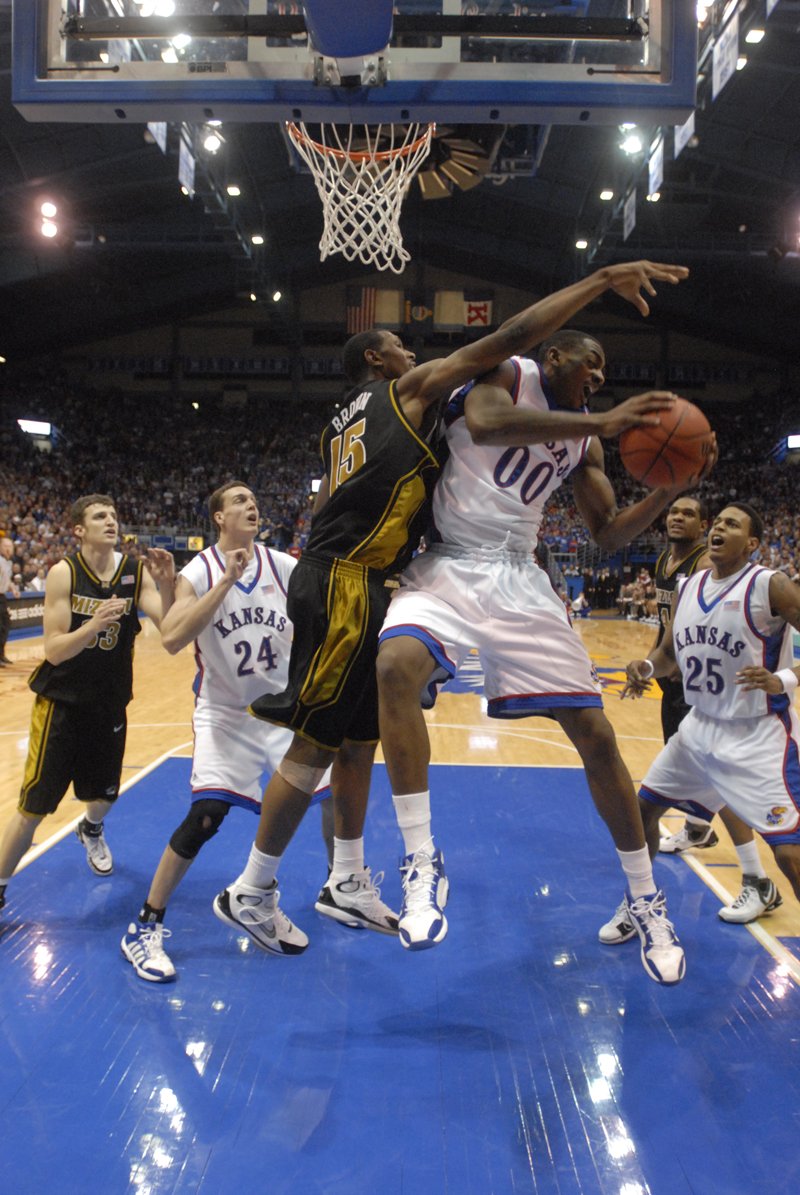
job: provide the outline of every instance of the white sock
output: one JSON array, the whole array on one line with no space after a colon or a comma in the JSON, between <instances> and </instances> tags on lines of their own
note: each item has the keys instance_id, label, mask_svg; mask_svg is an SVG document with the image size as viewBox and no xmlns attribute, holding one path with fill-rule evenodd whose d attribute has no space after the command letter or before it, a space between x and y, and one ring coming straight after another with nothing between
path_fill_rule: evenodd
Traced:
<instances>
[{"instance_id":1,"label":"white sock","mask_svg":"<svg viewBox=\"0 0 800 1195\"><path fill-rule=\"evenodd\" d=\"M355 873L364 872L364 841L363 837L351 840L341 839L334 835L334 856L331 875L332 879L346 879Z\"/></svg>"},{"instance_id":2,"label":"white sock","mask_svg":"<svg viewBox=\"0 0 800 1195\"><path fill-rule=\"evenodd\" d=\"M626 876L631 897L635 900L641 896L653 894L657 889L652 870L652 864L647 846L638 850L627 852L617 850L621 865Z\"/></svg>"},{"instance_id":3,"label":"white sock","mask_svg":"<svg viewBox=\"0 0 800 1195\"><path fill-rule=\"evenodd\" d=\"M751 875L760 878L766 878L766 873L760 859L757 844L755 840L740 846L735 847L740 863L743 875Z\"/></svg>"},{"instance_id":4,"label":"white sock","mask_svg":"<svg viewBox=\"0 0 800 1195\"><path fill-rule=\"evenodd\" d=\"M433 853L433 844L431 826L430 791L425 792L392 796L398 824L403 837L406 855L411 855L423 848Z\"/></svg>"},{"instance_id":5,"label":"white sock","mask_svg":"<svg viewBox=\"0 0 800 1195\"><path fill-rule=\"evenodd\" d=\"M250 886L266 889L271 888L275 880L278 867L281 861L282 856L272 856L261 852L257 847L253 845L245 868L240 877L241 882Z\"/></svg>"}]
</instances>

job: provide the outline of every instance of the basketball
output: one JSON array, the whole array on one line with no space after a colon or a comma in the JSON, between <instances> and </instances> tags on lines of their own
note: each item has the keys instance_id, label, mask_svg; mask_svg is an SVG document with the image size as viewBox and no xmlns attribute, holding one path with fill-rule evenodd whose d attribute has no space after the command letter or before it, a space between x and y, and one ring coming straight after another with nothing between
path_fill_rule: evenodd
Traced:
<instances>
[{"instance_id":1,"label":"basketball","mask_svg":"<svg viewBox=\"0 0 800 1195\"><path fill-rule=\"evenodd\" d=\"M713 443L713 433L705 416L699 408L682 398L677 398L673 408L660 412L660 425L634 427L622 433L619 440L620 455L626 470L638 481L650 488L669 487L686 483L703 468Z\"/></svg>"}]
</instances>

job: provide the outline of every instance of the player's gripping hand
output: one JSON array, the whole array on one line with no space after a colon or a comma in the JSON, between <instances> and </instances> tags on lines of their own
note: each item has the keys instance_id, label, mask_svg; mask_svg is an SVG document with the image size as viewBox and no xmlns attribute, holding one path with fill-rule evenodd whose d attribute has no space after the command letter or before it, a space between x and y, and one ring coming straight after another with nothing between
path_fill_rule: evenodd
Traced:
<instances>
[{"instance_id":1,"label":"player's gripping hand","mask_svg":"<svg viewBox=\"0 0 800 1195\"><path fill-rule=\"evenodd\" d=\"M653 664L648 660L641 659L629 662L626 667L626 683L621 694L621 699L628 697L635 699L640 697L652 687Z\"/></svg>"},{"instance_id":2,"label":"player's gripping hand","mask_svg":"<svg viewBox=\"0 0 800 1195\"><path fill-rule=\"evenodd\" d=\"M225 553L225 577L235 582L240 580L246 569L248 561L248 554L246 549L240 548Z\"/></svg>"},{"instance_id":3,"label":"player's gripping hand","mask_svg":"<svg viewBox=\"0 0 800 1195\"><path fill-rule=\"evenodd\" d=\"M103 631L112 623L123 617L126 609L126 599L114 597L102 601L86 624L87 627L91 625L93 631L97 633Z\"/></svg>"},{"instance_id":4,"label":"player's gripping hand","mask_svg":"<svg viewBox=\"0 0 800 1195\"><path fill-rule=\"evenodd\" d=\"M767 669L759 666L746 666L737 672L735 680L745 691L761 690L774 695L782 694L785 690L781 678Z\"/></svg>"},{"instance_id":5,"label":"player's gripping hand","mask_svg":"<svg viewBox=\"0 0 800 1195\"><path fill-rule=\"evenodd\" d=\"M175 567L174 558L171 553L164 549L156 548L149 548L146 553L145 566L159 589L162 585L173 586L175 579Z\"/></svg>"}]
</instances>

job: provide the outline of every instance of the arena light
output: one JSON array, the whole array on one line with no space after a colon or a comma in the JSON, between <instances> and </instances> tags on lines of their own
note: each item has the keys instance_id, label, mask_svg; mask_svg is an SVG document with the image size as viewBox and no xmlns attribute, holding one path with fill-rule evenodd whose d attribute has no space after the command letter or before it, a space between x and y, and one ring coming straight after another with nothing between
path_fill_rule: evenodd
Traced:
<instances>
[{"instance_id":1,"label":"arena light","mask_svg":"<svg viewBox=\"0 0 800 1195\"><path fill-rule=\"evenodd\" d=\"M43 220L41 226L41 235L50 240L58 235L58 226L50 220Z\"/></svg>"},{"instance_id":2,"label":"arena light","mask_svg":"<svg viewBox=\"0 0 800 1195\"><path fill-rule=\"evenodd\" d=\"M239 197L241 194L241 190L239 186L235 184L229 184L226 188L227 194L231 197Z\"/></svg>"},{"instance_id":3,"label":"arena light","mask_svg":"<svg viewBox=\"0 0 800 1195\"><path fill-rule=\"evenodd\" d=\"M272 293L272 300L276 303L280 301L282 297L282 293L279 289Z\"/></svg>"},{"instance_id":4,"label":"arena light","mask_svg":"<svg viewBox=\"0 0 800 1195\"><path fill-rule=\"evenodd\" d=\"M787 448L790 450L795 450L800 449L800 434L789 434L787 437Z\"/></svg>"},{"instance_id":5,"label":"arena light","mask_svg":"<svg viewBox=\"0 0 800 1195\"><path fill-rule=\"evenodd\" d=\"M317 478L318 479L312 479L311 484L311 492L316 494L319 490L321 485L321 479Z\"/></svg>"},{"instance_id":6,"label":"arena light","mask_svg":"<svg viewBox=\"0 0 800 1195\"><path fill-rule=\"evenodd\" d=\"M259 246L264 244L264 237L260 234L255 234L251 236L251 241L254 246Z\"/></svg>"},{"instance_id":7,"label":"arena light","mask_svg":"<svg viewBox=\"0 0 800 1195\"><path fill-rule=\"evenodd\" d=\"M250 292L249 297L250 301L252 302L256 302L257 300L257 296L255 292Z\"/></svg>"},{"instance_id":8,"label":"arena light","mask_svg":"<svg viewBox=\"0 0 800 1195\"><path fill-rule=\"evenodd\" d=\"M579 250L584 250L588 248L588 240L581 238L575 241L575 248Z\"/></svg>"},{"instance_id":9,"label":"arena light","mask_svg":"<svg viewBox=\"0 0 800 1195\"><path fill-rule=\"evenodd\" d=\"M745 41L750 44L757 44L761 42L765 35L765 30L762 28L752 28L747 33L745 37Z\"/></svg>"},{"instance_id":10,"label":"arena light","mask_svg":"<svg viewBox=\"0 0 800 1195\"><path fill-rule=\"evenodd\" d=\"M57 215L57 206L51 201L44 201L40 206L41 213L44 218L51 219Z\"/></svg>"},{"instance_id":11,"label":"arena light","mask_svg":"<svg viewBox=\"0 0 800 1195\"><path fill-rule=\"evenodd\" d=\"M182 50L187 48L191 44L192 38L186 34L177 34L172 40L171 45L177 50Z\"/></svg>"},{"instance_id":12,"label":"arena light","mask_svg":"<svg viewBox=\"0 0 800 1195\"><path fill-rule=\"evenodd\" d=\"M641 137L636 132L628 132L619 146L623 152L630 156L634 156L642 151L643 145Z\"/></svg>"},{"instance_id":13,"label":"arena light","mask_svg":"<svg viewBox=\"0 0 800 1195\"><path fill-rule=\"evenodd\" d=\"M6 364L7 360L4 356L0 355L0 365Z\"/></svg>"},{"instance_id":14,"label":"arena light","mask_svg":"<svg viewBox=\"0 0 800 1195\"><path fill-rule=\"evenodd\" d=\"M748 59L746 55L740 55L737 60L736 65L736 70L741 71L748 64Z\"/></svg>"},{"instance_id":15,"label":"arena light","mask_svg":"<svg viewBox=\"0 0 800 1195\"><path fill-rule=\"evenodd\" d=\"M646 196L646 201L652 203L656 203L660 201L661 195L660 191L655 191L650 194Z\"/></svg>"},{"instance_id":16,"label":"arena light","mask_svg":"<svg viewBox=\"0 0 800 1195\"><path fill-rule=\"evenodd\" d=\"M223 138L217 131L211 130L204 134L203 145L205 151L211 154L215 154L219 151L223 144Z\"/></svg>"},{"instance_id":17,"label":"arena light","mask_svg":"<svg viewBox=\"0 0 800 1195\"><path fill-rule=\"evenodd\" d=\"M614 191L610 189L605 189L600 192L599 198L606 202L612 200L614 197Z\"/></svg>"},{"instance_id":18,"label":"arena light","mask_svg":"<svg viewBox=\"0 0 800 1195\"><path fill-rule=\"evenodd\" d=\"M170 46L161 51L161 60L166 64L177 64L179 60L176 50L171 46Z\"/></svg>"},{"instance_id":19,"label":"arena light","mask_svg":"<svg viewBox=\"0 0 800 1195\"><path fill-rule=\"evenodd\" d=\"M25 419L20 418L16 421L21 430L27 434L39 436L50 436L52 426L50 422Z\"/></svg>"}]
</instances>

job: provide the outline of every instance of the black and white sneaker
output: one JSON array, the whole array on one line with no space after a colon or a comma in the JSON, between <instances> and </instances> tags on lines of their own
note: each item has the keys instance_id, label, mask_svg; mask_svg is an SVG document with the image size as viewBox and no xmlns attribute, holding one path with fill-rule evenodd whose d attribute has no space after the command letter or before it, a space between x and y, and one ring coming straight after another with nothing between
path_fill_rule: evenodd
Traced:
<instances>
[{"instance_id":1,"label":"black and white sneaker","mask_svg":"<svg viewBox=\"0 0 800 1195\"><path fill-rule=\"evenodd\" d=\"M95 825L84 818L78 824L75 832L79 840L85 847L88 865L94 873L100 876L107 876L113 873L113 858L104 838L103 823Z\"/></svg>"},{"instance_id":2,"label":"black and white sneaker","mask_svg":"<svg viewBox=\"0 0 800 1195\"><path fill-rule=\"evenodd\" d=\"M741 891L731 905L720 908L718 915L721 919L729 923L746 924L755 920L759 917L774 910L782 905L782 898L775 885L769 877L759 877L752 875L743 875Z\"/></svg>"},{"instance_id":3,"label":"black and white sneaker","mask_svg":"<svg viewBox=\"0 0 800 1195\"><path fill-rule=\"evenodd\" d=\"M308 945L308 937L287 918L278 905L279 894L276 881L268 890L244 884L238 879L213 900L213 910L218 919L238 930L244 931L262 949L275 955L294 955L302 953Z\"/></svg>"},{"instance_id":4,"label":"black and white sneaker","mask_svg":"<svg viewBox=\"0 0 800 1195\"><path fill-rule=\"evenodd\" d=\"M336 881L330 876L320 892L315 905L317 911L351 928L367 928L381 933L396 935L398 931L398 916L380 898L380 885L385 875L381 871L372 879L369 867L365 867L362 872L352 874L344 879Z\"/></svg>"},{"instance_id":5,"label":"black and white sneaker","mask_svg":"<svg viewBox=\"0 0 800 1195\"><path fill-rule=\"evenodd\" d=\"M602 926L598 932L598 939L604 944L620 944L634 938L637 933L636 929L630 917L627 897L624 897L611 919Z\"/></svg>"}]
</instances>

